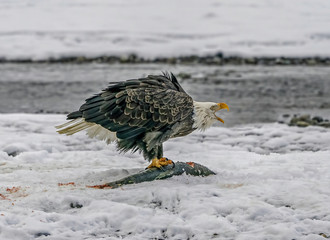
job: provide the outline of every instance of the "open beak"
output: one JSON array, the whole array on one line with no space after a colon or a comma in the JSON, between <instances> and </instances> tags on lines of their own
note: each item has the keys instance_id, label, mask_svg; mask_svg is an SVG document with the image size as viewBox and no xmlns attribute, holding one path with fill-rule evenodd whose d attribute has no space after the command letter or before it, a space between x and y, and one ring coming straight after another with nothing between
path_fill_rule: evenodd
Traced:
<instances>
[{"instance_id":1,"label":"open beak","mask_svg":"<svg viewBox=\"0 0 330 240\"><path fill-rule=\"evenodd\" d=\"M222 109L227 109L228 112L229 110L229 108L227 104L225 103L218 103L216 104L220 107L215 111L218 111ZM223 123L224 123L223 119L219 118L221 117L216 116L217 120Z\"/></svg>"}]
</instances>

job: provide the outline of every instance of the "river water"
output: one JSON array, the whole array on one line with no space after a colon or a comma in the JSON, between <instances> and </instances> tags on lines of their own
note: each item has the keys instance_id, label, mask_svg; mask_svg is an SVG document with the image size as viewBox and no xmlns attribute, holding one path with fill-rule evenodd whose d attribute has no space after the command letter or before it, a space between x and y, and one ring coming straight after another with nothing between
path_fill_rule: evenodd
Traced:
<instances>
[{"instance_id":1,"label":"river water","mask_svg":"<svg viewBox=\"0 0 330 240\"><path fill-rule=\"evenodd\" d=\"M196 101L226 102L230 108L229 112L219 113L225 121L225 126L263 122L272 122L289 119L286 115L301 114L308 114L321 116L326 118L330 118L330 67L282 66L214 66L186 65L142 64L103 64L92 63L88 64L0 64L0 113L66 113L77 110L85 99L105 88L108 82L117 81L140 77L150 74L158 74L162 71L171 71L175 74L179 74L179 80L184 88Z\"/></svg>"}]
</instances>

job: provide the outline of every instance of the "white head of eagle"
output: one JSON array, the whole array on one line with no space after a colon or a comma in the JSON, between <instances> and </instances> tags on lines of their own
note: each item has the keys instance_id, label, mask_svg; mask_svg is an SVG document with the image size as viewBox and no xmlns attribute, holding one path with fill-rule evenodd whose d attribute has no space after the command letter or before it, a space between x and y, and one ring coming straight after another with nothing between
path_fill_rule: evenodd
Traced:
<instances>
[{"instance_id":1,"label":"white head of eagle","mask_svg":"<svg viewBox=\"0 0 330 240\"><path fill-rule=\"evenodd\" d=\"M220 117L216 116L216 112L222 109L230 110L226 103L204 102L198 102L193 100L183 89L173 74L165 73L162 75L150 75L144 78L135 79L119 82L113 82L105 89L99 93L87 99L83 105L78 110L67 115L68 122L57 126L59 134L71 135L80 131L86 130L89 137L105 140L108 144L112 142L116 142L118 150L122 152L133 151L140 151L147 160L153 160L149 167L160 167L173 162L163 157L163 142L167 141L168 139L187 135L196 129L203 130L207 129L216 121L224 122Z\"/></svg>"}]
</instances>

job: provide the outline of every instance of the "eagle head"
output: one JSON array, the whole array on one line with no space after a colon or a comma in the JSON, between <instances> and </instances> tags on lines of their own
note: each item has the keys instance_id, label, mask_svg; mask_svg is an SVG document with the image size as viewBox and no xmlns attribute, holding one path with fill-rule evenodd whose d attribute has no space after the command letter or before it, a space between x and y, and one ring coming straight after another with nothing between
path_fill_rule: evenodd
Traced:
<instances>
[{"instance_id":1,"label":"eagle head","mask_svg":"<svg viewBox=\"0 0 330 240\"><path fill-rule=\"evenodd\" d=\"M222 119L216 115L216 112L222 109L227 109L229 112L229 108L227 104L225 103L204 102L200 102L194 101L194 112L193 119L194 121L193 128L195 128L203 131L212 126L212 125L215 121L219 121L223 123L224 123L223 119Z\"/></svg>"}]
</instances>

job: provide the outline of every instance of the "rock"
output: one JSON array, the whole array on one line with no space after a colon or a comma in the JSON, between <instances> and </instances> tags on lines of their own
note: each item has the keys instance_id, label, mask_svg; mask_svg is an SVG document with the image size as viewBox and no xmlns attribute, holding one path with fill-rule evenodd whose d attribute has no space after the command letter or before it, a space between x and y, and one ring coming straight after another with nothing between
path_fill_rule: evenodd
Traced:
<instances>
[{"instance_id":1,"label":"rock","mask_svg":"<svg viewBox=\"0 0 330 240\"><path fill-rule=\"evenodd\" d=\"M18 143L15 143L8 145L5 147L4 147L3 151L7 153L10 156L15 157L21 153L27 151L27 149L25 145L23 144Z\"/></svg>"},{"instance_id":2,"label":"rock","mask_svg":"<svg viewBox=\"0 0 330 240\"><path fill-rule=\"evenodd\" d=\"M323 118L319 116L316 116L311 119L315 121L318 123L323 122Z\"/></svg>"},{"instance_id":3,"label":"rock","mask_svg":"<svg viewBox=\"0 0 330 240\"><path fill-rule=\"evenodd\" d=\"M76 62L79 63L83 63L87 61L87 60L84 56L80 56L76 58Z\"/></svg>"},{"instance_id":4,"label":"rock","mask_svg":"<svg viewBox=\"0 0 330 240\"><path fill-rule=\"evenodd\" d=\"M319 235L325 238L330 238L330 235L326 235L325 233L319 233Z\"/></svg>"},{"instance_id":5,"label":"rock","mask_svg":"<svg viewBox=\"0 0 330 240\"><path fill-rule=\"evenodd\" d=\"M70 204L71 209L72 208L82 208L83 206L83 205L77 202L73 203L72 201Z\"/></svg>"},{"instance_id":6,"label":"rock","mask_svg":"<svg viewBox=\"0 0 330 240\"><path fill-rule=\"evenodd\" d=\"M317 63L316 59L309 59L306 61L307 65L316 65Z\"/></svg>"},{"instance_id":7,"label":"rock","mask_svg":"<svg viewBox=\"0 0 330 240\"><path fill-rule=\"evenodd\" d=\"M257 61L256 58L248 58L245 60L246 64L251 64L252 65L256 64Z\"/></svg>"},{"instance_id":8,"label":"rock","mask_svg":"<svg viewBox=\"0 0 330 240\"><path fill-rule=\"evenodd\" d=\"M309 123L304 121L298 121L296 124L296 126L301 127L305 127L309 126Z\"/></svg>"},{"instance_id":9,"label":"rock","mask_svg":"<svg viewBox=\"0 0 330 240\"><path fill-rule=\"evenodd\" d=\"M35 234L35 238L42 237L43 236L47 236L45 237L52 235L50 233L46 232L40 232Z\"/></svg>"},{"instance_id":10,"label":"rock","mask_svg":"<svg viewBox=\"0 0 330 240\"><path fill-rule=\"evenodd\" d=\"M303 115L298 118L302 121L309 122L311 121L311 118L309 114L305 114L307 115Z\"/></svg>"},{"instance_id":11,"label":"rock","mask_svg":"<svg viewBox=\"0 0 330 240\"><path fill-rule=\"evenodd\" d=\"M319 126L327 128L330 128L330 122L323 122L319 124L317 125Z\"/></svg>"},{"instance_id":12,"label":"rock","mask_svg":"<svg viewBox=\"0 0 330 240\"><path fill-rule=\"evenodd\" d=\"M290 121L289 125L291 126L295 126L299 120L299 118L297 117L293 117Z\"/></svg>"},{"instance_id":13,"label":"rock","mask_svg":"<svg viewBox=\"0 0 330 240\"><path fill-rule=\"evenodd\" d=\"M328 119L323 119L323 118L319 116L314 116L313 118L309 117L311 116L307 114L305 115L300 116L294 115L294 116L290 121L288 125L291 126L306 127L311 125L316 126L324 127L326 128L330 128L330 123Z\"/></svg>"}]
</instances>

